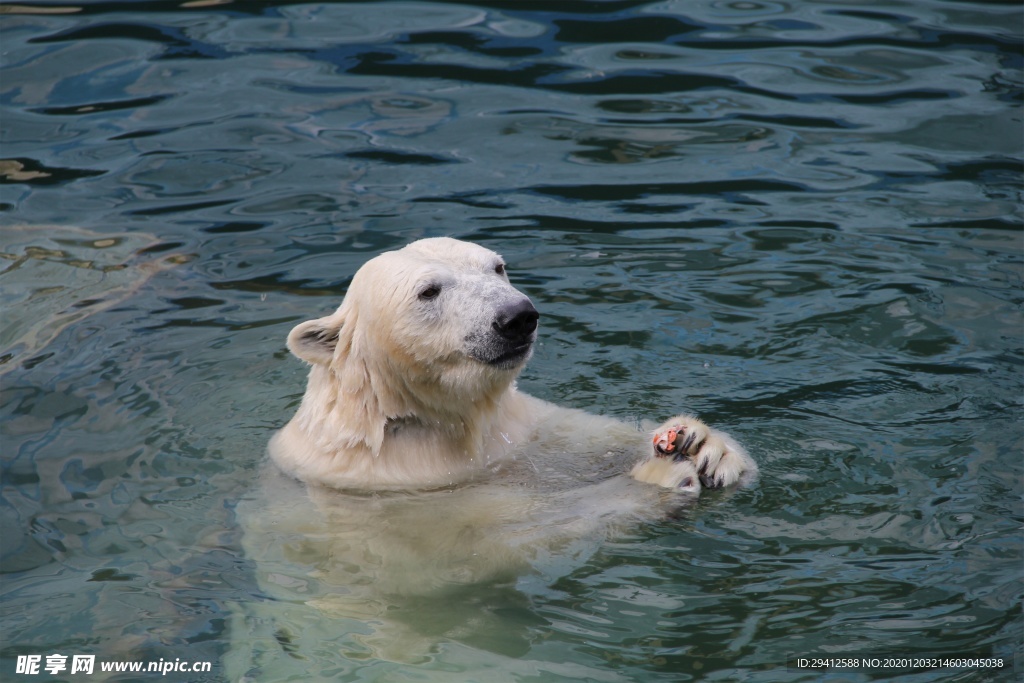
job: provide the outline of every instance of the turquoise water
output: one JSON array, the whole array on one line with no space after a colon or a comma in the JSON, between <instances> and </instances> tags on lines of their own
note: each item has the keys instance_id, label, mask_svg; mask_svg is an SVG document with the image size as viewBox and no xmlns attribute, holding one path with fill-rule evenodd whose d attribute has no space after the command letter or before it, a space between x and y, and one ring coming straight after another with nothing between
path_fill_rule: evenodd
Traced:
<instances>
[{"instance_id":1,"label":"turquoise water","mask_svg":"<svg viewBox=\"0 0 1024 683\"><path fill-rule=\"evenodd\" d=\"M334 3L27 2L0 7L0 243L3 328L0 332L2 680L81 680L87 675L17 675L19 655L94 655L98 661L210 661L209 674L169 674L165 680L225 680L243 632L236 615L271 603L242 547L234 508L254 483L268 437L290 417L303 391L305 370L283 347L291 326L335 308L357 266L371 256L424 236L453 235L503 253L512 279L541 310L541 344L519 385L541 399L627 419L694 411L740 438L762 467L753 488L705 493L695 507L617 536L549 581L479 587L452 611L415 616L437 645L418 663L396 663L369 656L346 626L315 652L299 651L282 635L266 646L279 680L814 681L823 675L786 666L794 656L996 656L1010 663L997 671L846 671L831 680L1017 680L1023 669L1022 436L1022 15L1018 3L894 2L622 2ZM466 633L477 605L499 626L491 633ZM96 673L97 680L153 680L157 675Z\"/></svg>"}]
</instances>

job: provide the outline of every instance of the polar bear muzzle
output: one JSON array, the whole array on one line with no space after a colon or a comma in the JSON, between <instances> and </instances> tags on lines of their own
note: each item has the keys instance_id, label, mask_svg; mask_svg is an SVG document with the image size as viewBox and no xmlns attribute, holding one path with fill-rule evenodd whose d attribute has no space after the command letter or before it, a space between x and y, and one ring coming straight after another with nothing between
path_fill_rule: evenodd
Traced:
<instances>
[{"instance_id":1,"label":"polar bear muzzle","mask_svg":"<svg viewBox=\"0 0 1024 683\"><path fill-rule=\"evenodd\" d=\"M524 296L516 301L505 304L496 310L489 330L483 334L471 334L466 338L468 355L476 360L501 369L515 369L527 361L531 354L538 324L539 314L529 299Z\"/></svg>"}]
</instances>

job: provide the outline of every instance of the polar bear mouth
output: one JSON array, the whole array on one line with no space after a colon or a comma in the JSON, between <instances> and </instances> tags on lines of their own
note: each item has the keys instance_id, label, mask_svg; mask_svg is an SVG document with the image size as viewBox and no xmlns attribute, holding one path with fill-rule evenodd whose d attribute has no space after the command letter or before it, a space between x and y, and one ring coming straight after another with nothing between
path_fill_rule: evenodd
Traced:
<instances>
[{"instance_id":1,"label":"polar bear mouth","mask_svg":"<svg viewBox=\"0 0 1024 683\"><path fill-rule=\"evenodd\" d=\"M532 340L525 343L506 350L494 357L484 361L489 365L504 369L510 369L518 366L525 362L529 357L532 351Z\"/></svg>"},{"instance_id":2,"label":"polar bear mouth","mask_svg":"<svg viewBox=\"0 0 1024 683\"><path fill-rule=\"evenodd\" d=\"M525 363L532 354L534 338L532 335L512 342L490 338L485 341L477 337L467 337L468 346L466 353L469 357L488 366L500 369L514 369Z\"/></svg>"}]
</instances>

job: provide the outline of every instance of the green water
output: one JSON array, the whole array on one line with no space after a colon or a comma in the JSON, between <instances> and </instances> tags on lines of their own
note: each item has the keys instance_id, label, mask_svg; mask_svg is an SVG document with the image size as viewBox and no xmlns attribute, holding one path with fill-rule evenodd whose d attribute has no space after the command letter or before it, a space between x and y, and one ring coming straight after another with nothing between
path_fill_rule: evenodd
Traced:
<instances>
[{"instance_id":1,"label":"green water","mask_svg":"<svg viewBox=\"0 0 1024 683\"><path fill-rule=\"evenodd\" d=\"M1022 13L1017 3L918 2L557 2L305 4L249 1L197 7L175 2L21 3L0 8L0 289L0 397L2 628L0 679L88 681L87 674L16 674L19 655L96 655L96 680L225 680L255 632L269 634L245 669L255 680L610 681L1011 681L1024 671L1022 344ZM541 399L627 419L658 419L688 409L735 435L757 459L762 475L752 488L703 494L697 506L630 530L539 578L472 587L459 601L391 604L432 643L428 656L412 664L377 659L362 643L373 624L331 623L308 605L287 605L290 620L334 633L313 647L258 621L277 605L256 580L260 569L243 551L235 509L254 484L268 437L291 416L304 388L305 369L283 347L291 326L335 308L359 263L384 250L435 234L470 239L505 255L511 278L541 310L540 344L519 385ZM803 671L786 664L800 655L998 657L1002 669ZM211 661L209 674L100 674L99 661Z\"/></svg>"}]
</instances>

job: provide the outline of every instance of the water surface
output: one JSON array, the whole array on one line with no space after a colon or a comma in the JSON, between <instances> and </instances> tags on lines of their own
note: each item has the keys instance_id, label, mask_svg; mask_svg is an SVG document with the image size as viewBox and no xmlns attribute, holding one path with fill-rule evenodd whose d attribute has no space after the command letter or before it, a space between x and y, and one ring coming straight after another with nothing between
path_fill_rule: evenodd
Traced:
<instances>
[{"instance_id":1,"label":"water surface","mask_svg":"<svg viewBox=\"0 0 1024 683\"><path fill-rule=\"evenodd\" d=\"M1021 169L1022 14L1017 3L975 2L620 2L373 3L25 2L0 8L0 183L4 323L0 341L2 459L3 678L12 680L17 655L95 654L98 660L211 660L212 673L178 680L222 680L239 634L231 615L267 600L241 547L234 509L256 477L268 436L288 419L302 393L305 370L282 345L290 326L335 308L360 262L423 236L452 235L496 249L542 313L541 345L519 384L542 399L627 419L694 411L736 435L758 459L763 474L752 489L706 493L687 514L641 526L549 581L478 588L476 598L508 631L467 635L457 624L473 601L420 618L440 643L425 662L401 664L360 656L358 633L342 629L316 652L288 653L286 641L264 644L293 680L730 681L818 680L821 675L786 669L794 653L1022 656L1022 292ZM1014 680L1012 670L903 673L896 680ZM890 674L859 671L841 680L881 680Z\"/></svg>"}]
</instances>

